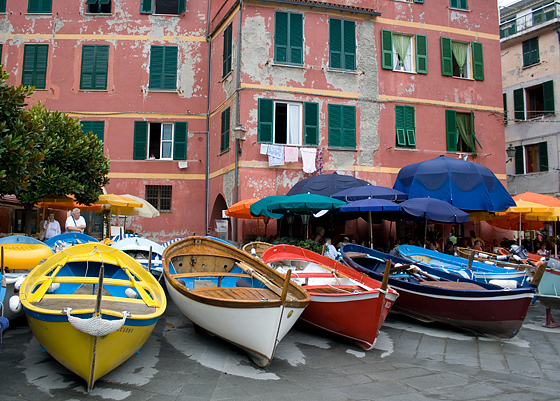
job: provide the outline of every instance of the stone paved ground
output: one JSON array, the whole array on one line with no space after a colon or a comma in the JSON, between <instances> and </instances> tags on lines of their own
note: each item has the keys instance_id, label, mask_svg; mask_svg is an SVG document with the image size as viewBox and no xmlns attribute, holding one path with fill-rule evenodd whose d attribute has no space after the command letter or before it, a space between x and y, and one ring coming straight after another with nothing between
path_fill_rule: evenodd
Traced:
<instances>
[{"instance_id":1,"label":"stone paved ground","mask_svg":"<svg viewBox=\"0 0 560 401\"><path fill-rule=\"evenodd\" d=\"M273 362L265 369L256 368L242 350L207 334L196 334L191 323L171 303L141 352L98 381L90 394L85 393L84 381L67 370L42 351L23 318L15 322L3 335L3 351L0 355L0 400L101 400L166 401L170 400L325 401L360 400L393 401L442 400L520 401L529 400L560 400L560 329L543 329L544 308L537 303L533 305L521 332L512 340L500 341L474 336L440 326L426 325L392 314L383 326L375 350L365 352L349 343L298 324L279 345ZM553 315L560 323L560 312Z\"/></svg>"}]
</instances>

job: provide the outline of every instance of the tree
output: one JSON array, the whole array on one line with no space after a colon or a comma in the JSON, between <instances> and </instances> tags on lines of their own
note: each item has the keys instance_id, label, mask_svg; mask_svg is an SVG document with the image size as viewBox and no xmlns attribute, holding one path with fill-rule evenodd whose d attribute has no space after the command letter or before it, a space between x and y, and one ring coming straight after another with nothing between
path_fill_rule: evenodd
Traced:
<instances>
[{"instance_id":1,"label":"tree","mask_svg":"<svg viewBox=\"0 0 560 401\"><path fill-rule=\"evenodd\" d=\"M58 111L50 111L40 104L25 111L24 99L31 94L33 88L19 87L11 92L4 88L7 74L2 72L0 83L0 93L11 93L15 91L18 96L14 103L15 115L9 109L2 115L6 116L5 129L1 132L0 161L11 184L2 187L1 194L11 193L15 195L25 208L26 234L31 235L31 223L34 205L46 196L63 196L71 193L78 202L85 204L95 203L102 192L102 187L108 184L109 160L103 153L103 143L91 132L83 134L80 121ZM13 143L20 143L26 146L24 151L18 151ZM19 164L1 163L15 158ZM33 163L25 161L26 157L34 159ZM28 123L18 123L18 119Z\"/></svg>"}]
</instances>

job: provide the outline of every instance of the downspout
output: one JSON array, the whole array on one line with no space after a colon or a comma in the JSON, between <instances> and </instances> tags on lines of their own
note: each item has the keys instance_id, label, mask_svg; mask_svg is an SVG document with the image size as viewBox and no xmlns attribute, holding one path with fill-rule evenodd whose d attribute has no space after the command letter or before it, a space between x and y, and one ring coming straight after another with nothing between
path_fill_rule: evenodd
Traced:
<instances>
[{"instance_id":1,"label":"downspout","mask_svg":"<svg viewBox=\"0 0 560 401\"><path fill-rule=\"evenodd\" d=\"M210 89L211 81L211 74L212 44L212 40L209 34L210 20L211 4L211 0L209 0L208 3L207 17L206 36L208 43L208 53L207 76L207 105L206 128L206 157L205 180L205 228L204 235L208 235L209 223L209 181L210 169L209 165L210 153L210 124L209 120L210 116L210 110L211 104L210 100L211 88Z\"/></svg>"},{"instance_id":2,"label":"downspout","mask_svg":"<svg viewBox=\"0 0 560 401\"><path fill-rule=\"evenodd\" d=\"M237 54L237 59L236 90L236 127L240 125L240 96L241 70L241 59L242 37L242 14L243 0L240 0L239 7L238 35ZM238 202L238 192L239 168L240 138L235 138L235 165L234 200L234 204ZM237 241L238 237L237 224L237 218L235 218L233 224L234 241Z\"/></svg>"}]
</instances>

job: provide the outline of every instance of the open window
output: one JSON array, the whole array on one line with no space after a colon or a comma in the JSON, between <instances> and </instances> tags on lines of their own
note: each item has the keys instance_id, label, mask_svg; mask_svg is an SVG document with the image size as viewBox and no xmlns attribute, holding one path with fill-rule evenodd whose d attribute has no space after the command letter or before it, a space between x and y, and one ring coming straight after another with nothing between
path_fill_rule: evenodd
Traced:
<instances>
[{"instance_id":1,"label":"open window","mask_svg":"<svg viewBox=\"0 0 560 401\"><path fill-rule=\"evenodd\" d=\"M134 141L133 158L136 160L144 160L149 159L154 160L186 160L187 142L187 122L182 122L166 123L156 122L136 121L134 128Z\"/></svg>"},{"instance_id":2,"label":"open window","mask_svg":"<svg viewBox=\"0 0 560 401\"><path fill-rule=\"evenodd\" d=\"M475 134L474 116L474 112L466 113L462 113L451 110L446 110L446 126L447 148L448 151L461 152L467 152L477 154L476 144L480 149L482 147Z\"/></svg>"},{"instance_id":3,"label":"open window","mask_svg":"<svg viewBox=\"0 0 560 401\"><path fill-rule=\"evenodd\" d=\"M87 13L96 14L107 14L111 13L112 0L86 0L87 9Z\"/></svg>"},{"instance_id":4,"label":"open window","mask_svg":"<svg viewBox=\"0 0 560 401\"><path fill-rule=\"evenodd\" d=\"M171 15L178 15L186 11L186 0L141 0L141 14L148 14Z\"/></svg>"},{"instance_id":5,"label":"open window","mask_svg":"<svg viewBox=\"0 0 560 401\"><path fill-rule=\"evenodd\" d=\"M453 40L449 38L441 37L442 75L468 79L484 80L483 48L481 43L477 42L465 42Z\"/></svg>"},{"instance_id":6,"label":"open window","mask_svg":"<svg viewBox=\"0 0 560 401\"><path fill-rule=\"evenodd\" d=\"M545 172L549 171L548 160L548 146L547 142L542 142L523 146L516 146L515 161L515 173L518 174Z\"/></svg>"}]
</instances>

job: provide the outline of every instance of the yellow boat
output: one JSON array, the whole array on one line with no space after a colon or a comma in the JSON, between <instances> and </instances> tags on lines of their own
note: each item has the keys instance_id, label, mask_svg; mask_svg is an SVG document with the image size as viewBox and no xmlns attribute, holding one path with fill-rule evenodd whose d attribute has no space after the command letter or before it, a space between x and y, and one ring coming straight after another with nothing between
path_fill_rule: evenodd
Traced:
<instances>
[{"instance_id":1,"label":"yellow boat","mask_svg":"<svg viewBox=\"0 0 560 401\"><path fill-rule=\"evenodd\" d=\"M7 271L24 270L30 270L36 267L41 260L51 257L53 253L52 249L39 240L33 238L20 235L13 235L11 236L0 238L0 246L3 251L3 266Z\"/></svg>"},{"instance_id":2,"label":"yellow boat","mask_svg":"<svg viewBox=\"0 0 560 401\"><path fill-rule=\"evenodd\" d=\"M54 358L71 371L86 380L88 392L92 389L96 380L120 365L140 349L152 332L158 320L165 310L167 303L163 289L152 275L146 271L138 262L120 250L98 243L88 243L71 247L60 251L38 266L25 278L20 290L20 298L30 326L34 335L45 350Z\"/></svg>"}]
</instances>

